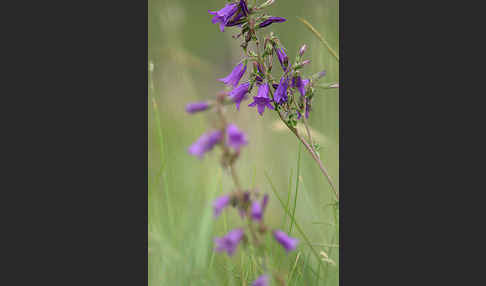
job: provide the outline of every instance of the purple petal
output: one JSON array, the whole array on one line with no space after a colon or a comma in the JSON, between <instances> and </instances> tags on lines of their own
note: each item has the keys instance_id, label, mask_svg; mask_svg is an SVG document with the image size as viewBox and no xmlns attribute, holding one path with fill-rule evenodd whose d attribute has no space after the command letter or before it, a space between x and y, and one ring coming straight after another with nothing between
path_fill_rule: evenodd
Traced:
<instances>
[{"instance_id":1,"label":"purple petal","mask_svg":"<svg viewBox=\"0 0 486 286\"><path fill-rule=\"evenodd\" d=\"M252 286L268 286L269 282L269 276L265 274L257 278L252 284Z\"/></svg>"},{"instance_id":2,"label":"purple petal","mask_svg":"<svg viewBox=\"0 0 486 286\"><path fill-rule=\"evenodd\" d=\"M218 198L213 202L214 216L217 217L221 214L222 210L229 204L230 200L230 196L228 195L224 195Z\"/></svg>"},{"instance_id":3,"label":"purple petal","mask_svg":"<svg viewBox=\"0 0 486 286\"><path fill-rule=\"evenodd\" d=\"M290 237L287 234L280 230L275 230L273 233L276 240L285 248L286 252L288 252L296 249L296 247L298 243L298 239Z\"/></svg>"},{"instance_id":4,"label":"purple petal","mask_svg":"<svg viewBox=\"0 0 486 286\"><path fill-rule=\"evenodd\" d=\"M260 29L261 28L265 27L273 23L280 22L285 22L286 20L285 18L279 17L271 17L265 20L261 23L259 25Z\"/></svg>"},{"instance_id":5,"label":"purple petal","mask_svg":"<svg viewBox=\"0 0 486 286\"><path fill-rule=\"evenodd\" d=\"M238 150L243 146L249 143L248 142L246 135L235 126L237 125L231 124L227 126L226 132L227 130L227 135L228 145L233 148L233 149Z\"/></svg>"},{"instance_id":6,"label":"purple petal","mask_svg":"<svg viewBox=\"0 0 486 286\"><path fill-rule=\"evenodd\" d=\"M215 241L215 250L218 252L226 251L229 256L233 255L239 243L243 237L244 233L245 232L241 229L236 229L231 231L226 235L220 238L215 238L214 243Z\"/></svg>"},{"instance_id":7,"label":"purple petal","mask_svg":"<svg viewBox=\"0 0 486 286\"><path fill-rule=\"evenodd\" d=\"M206 110L209 108L209 104L207 102L203 101L204 102L200 102L190 103L186 105L186 112L190 113L191 114L202 111Z\"/></svg>"}]
</instances>

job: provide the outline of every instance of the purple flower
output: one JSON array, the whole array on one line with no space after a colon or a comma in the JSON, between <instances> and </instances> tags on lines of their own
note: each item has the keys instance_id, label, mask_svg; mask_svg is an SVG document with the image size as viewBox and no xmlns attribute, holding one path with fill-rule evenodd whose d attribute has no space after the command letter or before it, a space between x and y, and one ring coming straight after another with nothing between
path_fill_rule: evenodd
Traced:
<instances>
[{"instance_id":1,"label":"purple flower","mask_svg":"<svg viewBox=\"0 0 486 286\"><path fill-rule=\"evenodd\" d=\"M268 275L264 274L259 277L253 282L252 286L268 286L269 280L269 279Z\"/></svg>"},{"instance_id":2,"label":"purple flower","mask_svg":"<svg viewBox=\"0 0 486 286\"><path fill-rule=\"evenodd\" d=\"M304 79L302 80L300 76L297 76L292 79L292 87L298 89L301 95L301 96L305 97L306 92L306 88L310 81L309 79Z\"/></svg>"},{"instance_id":3,"label":"purple flower","mask_svg":"<svg viewBox=\"0 0 486 286\"><path fill-rule=\"evenodd\" d=\"M220 238L215 238L214 242L216 246L215 249L218 252L226 251L229 256L233 255L239 243L243 237L244 233L245 232L241 229L237 229L230 231L227 235Z\"/></svg>"},{"instance_id":4,"label":"purple flower","mask_svg":"<svg viewBox=\"0 0 486 286\"><path fill-rule=\"evenodd\" d=\"M259 25L260 29L261 28L265 27L273 23L278 22L285 22L286 20L285 18L279 17L271 17L265 20L261 23Z\"/></svg>"},{"instance_id":5,"label":"purple flower","mask_svg":"<svg viewBox=\"0 0 486 286\"><path fill-rule=\"evenodd\" d=\"M259 86L259 88L257 96L254 96L253 99L254 101L247 106L252 107L257 106L258 113L262 116L265 109L265 107L266 107L273 110L274 108L272 104L271 105L271 100L268 95L269 91L269 87L268 84L263 84Z\"/></svg>"},{"instance_id":6,"label":"purple flower","mask_svg":"<svg viewBox=\"0 0 486 286\"><path fill-rule=\"evenodd\" d=\"M243 63L241 63L235 67L227 77L219 79L219 80L228 85L233 85L233 87L236 87L244 74L246 70L246 65L243 65Z\"/></svg>"},{"instance_id":7,"label":"purple flower","mask_svg":"<svg viewBox=\"0 0 486 286\"><path fill-rule=\"evenodd\" d=\"M230 20L233 15L238 11L238 5L234 3L229 3L231 4L226 4L226 6L225 7L218 11L212 11L208 10L208 12L215 16L211 19L213 24L217 23L220 23L220 30L223 32L226 25Z\"/></svg>"},{"instance_id":8,"label":"purple flower","mask_svg":"<svg viewBox=\"0 0 486 286\"><path fill-rule=\"evenodd\" d=\"M249 14L246 2L246 0L240 0L240 6L245 16L247 16Z\"/></svg>"},{"instance_id":9,"label":"purple flower","mask_svg":"<svg viewBox=\"0 0 486 286\"><path fill-rule=\"evenodd\" d=\"M257 201L255 201L253 202L251 211L251 215L254 220L261 221L263 217L263 214L265 210L266 206L268 202L268 196L266 193L263 198L261 203Z\"/></svg>"},{"instance_id":10,"label":"purple flower","mask_svg":"<svg viewBox=\"0 0 486 286\"><path fill-rule=\"evenodd\" d=\"M288 66L288 57L285 52L285 50L281 47L276 47L275 50L277 54L278 59L281 65L283 70L286 71Z\"/></svg>"},{"instance_id":11,"label":"purple flower","mask_svg":"<svg viewBox=\"0 0 486 286\"><path fill-rule=\"evenodd\" d=\"M218 198L213 202L214 216L217 217L221 214L222 210L230 203L230 196L228 195L224 195Z\"/></svg>"},{"instance_id":12,"label":"purple flower","mask_svg":"<svg viewBox=\"0 0 486 286\"><path fill-rule=\"evenodd\" d=\"M248 82L240 84L238 87L236 87L229 93L230 99L231 97L236 104L237 109L239 110L240 104L241 102L245 97L249 90L250 85Z\"/></svg>"},{"instance_id":13,"label":"purple flower","mask_svg":"<svg viewBox=\"0 0 486 286\"><path fill-rule=\"evenodd\" d=\"M248 142L245 134L237 128L235 124L229 124L226 130L227 134L228 145L234 149L238 151L240 147L246 145Z\"/></svg>"},{"instance_id":14,"label":"purple flower","mask_svg":"<svg viewBox=\"0 0 486 286\"><path fill-rule=\"evenodd\" d=\"M284 232L280 230L275 230L273 233L276 240L285 248L286 252L288 252L294 250L295 250L296 247L298 243L298 239L287 236L288 235Z\"/></svg>"},{"instance_id":15,"label":"purple flower","mask_svg":"<svg viewBox=\"0 0 486 286\"><path fill-rule=\"evenodd\" d=\"M205 153L209 151L218 143L222 140L223 136L222 132L218 130L219 131L216 131L208 132L204 134L195 142L189 147L188 152L192 155L202 158Z\"/></svg>"},{"instance_id":16,"label":"purple flower","mask_svg":"<svg viewBox=\"0 0 486 286\"><path fill-rule=\"evenodd\" d=\"M209 108L209 104L207 102L203 101L204 102L200 102L190 103L186 105L186 112L193 114L194 113L198 112L203 111Z\"/></svg>"},{"instance_id":17,"label":"purple flower","mask_svg":"<svg viewBox=\"0 0 486 286\"><path fill-rule=\"evenodd\" d=\"M288 98L287 97L288 79L283 77L282 77L276 91L275 92L274 97L274 101L275 101L279 104L281 104L287 101Z\"/></svg>"}]
</instances>

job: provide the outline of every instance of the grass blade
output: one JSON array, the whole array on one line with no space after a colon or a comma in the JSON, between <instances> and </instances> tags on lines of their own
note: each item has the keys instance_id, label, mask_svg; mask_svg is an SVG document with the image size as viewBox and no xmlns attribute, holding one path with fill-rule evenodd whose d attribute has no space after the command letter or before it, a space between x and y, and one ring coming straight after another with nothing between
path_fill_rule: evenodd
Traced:
<instances>
[{"instance_id":1,"label":"grass blade","mask_svg":"<svg viewBox=\"0 0 486 286\"><path fill-rule=\"evenodd\" d=\"M302 18L298 17L296 18L303 23L321 42L329 51L339 63L339 57L335 51L334 51L323 37L309 22Z\"/></svg>"},{"instance_id":2,"label":"grass blade","mask_svg":"<svg viewBox=\"0 0 486 286\"><path fill-rule=\"evenodd\" d=\"M299 186L300 178L300 168L301 150L301 144L298 144L298 155L297 166L296 183L294 200L293 213L293 215L291 216L295 217L296 206L297 202L297 198ZM290 235L292 232L294 219L291 222L289 233Z\"/></svg>"},{"instance_id":3,"label":"grass blade","mask_svg":"<svg viewBox=\"0 0 486 286\"><path fill-rule=\"evenodd\" d=\"M273 183L268 175L266 171L264 171L265 176L269 183L273 192L277 198L285 212L287 213L287 215L291 217L292 221L294 221L295 226L297 230L301 235L309 247L320 264L322 264L320 257L316 250L312 247L312 245L310 241L302 230L298 223L297 222L288 209L286 209L282 200L278 194Z\"/></svg>"}]
</instances>

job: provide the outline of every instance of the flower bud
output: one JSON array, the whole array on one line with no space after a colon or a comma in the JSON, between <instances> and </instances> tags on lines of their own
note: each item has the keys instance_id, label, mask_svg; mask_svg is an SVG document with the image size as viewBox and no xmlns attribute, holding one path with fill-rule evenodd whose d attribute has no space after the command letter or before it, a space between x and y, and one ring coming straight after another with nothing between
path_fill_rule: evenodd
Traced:
<instances>
[{"instance_id":1,"label":"flower bud","mask_svg":"<svg viewBox=\"0 0 486 286\"><path fill-rule=\"evenodd\" d=\"M308 47L304 44L300 49L299 51L299 55L302 56L306 50L307 48Z\"/></svg>"}]
</instances>

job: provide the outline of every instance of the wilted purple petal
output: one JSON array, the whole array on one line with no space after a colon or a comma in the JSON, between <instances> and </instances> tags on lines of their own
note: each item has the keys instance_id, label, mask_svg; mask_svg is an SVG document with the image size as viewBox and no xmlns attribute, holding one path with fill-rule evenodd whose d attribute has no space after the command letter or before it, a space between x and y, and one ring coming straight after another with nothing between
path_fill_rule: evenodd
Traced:
<instances>
[{"instance_id":1,"label":"wilted purple petal","mask_svg":"<svg viewBox=\"0 0 486 286\"><path fill-rule=\"evenodd\" d=\"M221 214L222 210L230 203L230 195L223 195L215 200L213 203L214 216L217 217Z\"/></svg>"},{"instance_id":2,"label":"wilted purple petal","mask_svg":"<svg viewBox=\"0 0 486 286\"><path fill-rule=\"evenodd\" d=\"M240 84L237 88L236 86L229 94L230 98L232 98L233 102L237 103L236 104L237 109L239 110L240 104L241 102L245 97L249 90L250 85L248 82Z\"/></svg>"},{"instance_id":3,"label":"wilted purple petal","mask_svg":"<svg viewBox=\"0 0 486 286\"><path fill-rule=\"evenodd\" d=\"M208 132L204 134L195 142L189 147L188 152L192 155L202 158L205 153L209 151L218 143L222 140L223 136L222 132L218 130L219 131L216 131Z\"/></svg>"},{"instance_id":4,"label":"wilted purple petal","mask_svg":"<svg viewBox=\"0 0 486 286\"><path fill-rule=\"evenodd\" d=\"M242 63L241 63L235 67L227 77L219 79L219 80L228 85L233 85L233 87L236 87L244 74L246 70L246 65L245 65Z\"/></svg>"},{"instance_id":5,"label":"wilted purple petal","mask_svg":"<svg viewBox=\"0 0 486 286\"><path fill-rule=\"evenodd\" d=\"M280 230L275 230L273 233L276 240L285 248L286 252L288 252L294 250L295 250L296 247L298 243L298 239L290 237L284 232Z\"/></svg>"},{"instance_id":6,"label":"wilted purple petal","mask_svg":"<svg viewBox=\"0 0 486 286\"><path fill-rule=\"evenodd\" d=\"M252 284L252 286L268 286L269 282L269 276L266 274L264 274L257 278Z\"/></svg>"},{"instance_id":7,"label":"wilted purple petal","mask_svg":"<svg viewBox=\"0 0 486 286\"><path fill-rule=\"evenodd\" d=\"M274 99L278 104L281 104L287 101L288 98L287 97L288 79L284 77L282 77L276 91L275 90Z\"/></svg>"},{"instance_id":8,"label":"wilted purple petal","mask_svg":"<svg viewBox=\"0 0 486 286\"><path fill-rule=\"evenodd\" d=\"M239 243L243 237L244 233L245 232L241 229L237 229L230 231L227 235L220 238L215 238L214 243L215 241L215 250L218 252L226 251L229 256L233 255Z\"/></svg>"},{"instance_id":9,"label":"wilted purple petal","mask_svg":"<svg viewBox=\"0 0 486 286\"><path fill-rule=\"evenodd\" d=\"M204 102L200 102L190 103L186 105L186 112L193 114L194 113L198 112L203 111L209 108L209 106L208 102L202 101Z\"/></svg>"},{"instance_id":10,"label":"wilted purple petal","mask_svg":"<svg viewBox=\"0 0 486 286\"><path fill-rule=\"evenodd\" d=\"M260 29L261 28L265 27L273 23L280 22L285 22L286 20L285 18L279 17L271 17L265 20L261 23L259 25Z\"/></svg>"},{"instance_id":11,"label":"wilted purple petal","mask_svg":"<svg viewBox=\"0 0 486 286\"><path fill-rule=\"evenodd\" d=\"M226 130L228 141L228 145L234 149L239 150L241 146L247 145L248 141L245 134L237 128L235 124L229 124Z\"/></svg>"}]
</instances>

